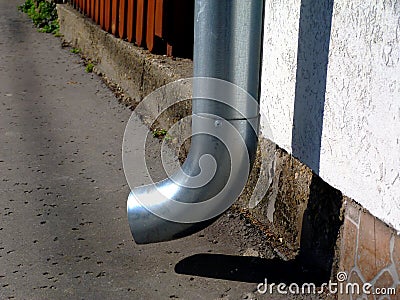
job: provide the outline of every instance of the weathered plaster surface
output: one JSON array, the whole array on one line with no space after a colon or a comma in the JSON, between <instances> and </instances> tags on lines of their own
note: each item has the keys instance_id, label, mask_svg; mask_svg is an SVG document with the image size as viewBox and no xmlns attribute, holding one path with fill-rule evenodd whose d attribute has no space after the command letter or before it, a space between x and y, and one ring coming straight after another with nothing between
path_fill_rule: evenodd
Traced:
<instances>
[{"instance_id":1,"label":"weathered plaster surface","mask_svg":"<svg viewBox=\"0 0 400 300\"><path fill-rule=\"evenodd\" d=\"M300 0L290 1L266 1L265 14L263 58L262 75L262 88L261 93L262 103L261 108L263 113L267 118L274 140L278 145L286 150L290 151L293 113L296 72L297 48L297 42L299 22L300 4ZM261 129L263 129L263 123L267 121L262 117L261 124Z\"/></svg>"},{"instance_id":2,"label":"weathered plaster surface","mask_svg":"<svg viewBox=\"0 0 400 300\"><path fill-rule=\"evenodd\" d=\"M373 214L400 231L400 0L387 1L336 0L333 4L326 83L320 139L320 149L317 164L309 164L306 158L299 157L326 181L347 196L354 199ZM263 62L261 111L268 117L273 136L273 141L289 152L293 152L292 128L295 111L295 102L297 89L296 80L298 61L297 56L299 44L299 26L312 27L299 21L302 6L310 1L279 1L267 0L266 5ZM310 92L305 102L308 106L312 118L321 118L312 107L313 92L312 87L308 90L306 85L303 91ZM314 152L313 146L303 143L299 153ZM304 135L313 141L318 129L312 128ZM309 18L312 23L317 25L321 22L316 15ZM310 59L312 64L313 55L306 55L304 59ZM315 64L315 73L319 72L320 65ZM309 44L311 51L315 51L315 45ZM326 5L321 2L313 2L317 5ZM315 34L316 44L320 37ZM304 119L310 119L309 115L304 115Z\"/></svg>"}]
</instances>

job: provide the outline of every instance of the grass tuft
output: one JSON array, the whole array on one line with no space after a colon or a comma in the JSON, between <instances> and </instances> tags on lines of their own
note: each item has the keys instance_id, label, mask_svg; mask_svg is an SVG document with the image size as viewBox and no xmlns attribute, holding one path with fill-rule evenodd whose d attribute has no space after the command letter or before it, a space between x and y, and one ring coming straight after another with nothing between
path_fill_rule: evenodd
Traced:
<instances>
[{"instance_id":1,"label":"grass tuft","mask_svg":"<svg viewBox=\"0 0 400 300\"><path fill-rule=\"evenodd\" d=\"M94 64L90 62L86 65L85 70L87 73L91 73L93 72Z\"/></svg>"},{"instance_id":2,"label":"grass tuft","mask_svg":"<svg viewBox=\"0 0 400 300\"><path fill-rule=\"evenodd\" d=\"M18 7L18 11L19 10L27 14L32 20L34 25L37 27L40 32L52 33L55 35L59 35L59 25L57 12L56 8L56 4L53 2L49 2L45 0L26 0L23 4Z\"/></svg>"}]
</instances>

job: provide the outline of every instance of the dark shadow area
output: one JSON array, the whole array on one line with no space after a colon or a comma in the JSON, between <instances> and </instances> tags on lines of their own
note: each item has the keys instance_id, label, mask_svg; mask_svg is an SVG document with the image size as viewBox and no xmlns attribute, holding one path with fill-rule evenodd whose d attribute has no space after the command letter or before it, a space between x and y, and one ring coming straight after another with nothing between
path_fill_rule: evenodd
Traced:
<instances>
[{"instance_id":1,"label":"dark shadow area","mask_svg":"<svg viewBox=\"0 0 400 300\"><path fill-rule=\"evenodd\" d=\"M314 282L321 285L324 281L318 272L308 271L304 269L299 261L285 261L278 259L267 259L256 257L237 256L218 254L196 254L180 261L175 267L175 271L179 274L191 275L219 279L243 282L258 283L264 282L267 277L269 283L278 283L282 282L288 284L295 282L296 283Z\"/></svg>"},{"instance_id":2,"label":"dark shadow area","mask_svg":"<svg viewBox=\"0 0 400 300\"><path fill-rule=\"evenodd\" d=\"M318 268L322 277L327 278L336 270L332 270L332 266L334 266L335 250L337 240L339 236L340 225L342 225L341 214L342 201L343 197L342 193L325 182L318 176L314 174L313 175L310 187L310 192L307 207L304 213L303 218L300 245L299 259L304 268Z\"/></svg>"},{"instance_id":3,"label":"dark shadow area","mask_svg":"<svg viewBox=\"0 0 400 300\"><path fill-rule=\"evenodd\" d=\"M302 0L300 12L297 65L295 96L293 120L292 139L292 155L297 158L310 167L315 173L319 174L321 140L323 124L324 109L329 53L329 48L333 8L333 0L322 1Z\"/></svg>"},{"instance_id":4,"label":"dark shadow area","mask_svg":"<svg viewBox=\"0 0 400 300\"><path fill-rule=\"evenodd\" d=\"M165 3L166 11L165 9L166 31L166 42L171 50L171 55L175 57L188 58L193 59L194 25L194 0L167 0Z\"/></svg>"},{"instance_id":5,"label":"dark shadow area","mask_svg":"<svg viewBox=\"0 0 400 300\"><path fill-rule=\"evenodd\" d=\"M311 183L308 204L303 217L303 225L301 235L300 251L295 260L287 261L276 258L272 259L218 254L196 254L182 260L176 264L175 271L180 274L243 282L262 283L266 278L269 283L295 283L299 284L306 283L313 283L317 286L329 281L335 270L331 270L334 265L335 248L342 222L340 218L340 212L342 204L342 194L323 181L318 176L314 175Z\"/></svg>"}]
</instances>

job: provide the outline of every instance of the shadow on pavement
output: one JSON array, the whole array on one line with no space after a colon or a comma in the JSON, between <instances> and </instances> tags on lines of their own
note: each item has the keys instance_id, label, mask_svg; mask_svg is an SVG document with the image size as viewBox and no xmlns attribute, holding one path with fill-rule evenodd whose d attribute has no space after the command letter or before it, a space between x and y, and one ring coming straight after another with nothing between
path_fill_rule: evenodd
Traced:
<instances>
[{"instance_id":1,"label":"shadow on pavement","mask_svg":"<svg viewBox=\"0 0 400 300\"><path fill-rule=\"evenodd\" d=\"M296 283L300 284L305 283L314 283L318 285L329 280L329 275L322 271L310 270L305 269L297 260L288 261L284 261L280 259L268 259L256 257L226 255L220 254L196 254L185 258L176 264L174 271L180 274L227 280L254 283L262 283L267 279L269 283Z\"/></svg>"}]
</instances>

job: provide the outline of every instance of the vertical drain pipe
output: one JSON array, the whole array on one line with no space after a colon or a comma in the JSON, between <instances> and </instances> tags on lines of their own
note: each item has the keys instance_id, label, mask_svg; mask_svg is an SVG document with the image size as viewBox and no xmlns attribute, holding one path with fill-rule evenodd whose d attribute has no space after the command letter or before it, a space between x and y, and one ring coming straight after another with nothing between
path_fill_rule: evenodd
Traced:
<instances>
[{"instance_id":1,"label":"vertical drain pipe","mask_svg":"<svg viewBox=\"0 0 400 300\"><path fill-rule=\"evenodd\" d=\"M259 119L258 102L252 102L250 98L259 99L261 55L264 0L195 0L194 76L192 110L192 141L190 151L181 171L167 179L152 185L133 188L128 198L127 208L129 225L136 243L143 244L171 240L191 234L207 226L227 208L226 203L233 203L231 190L245 185L250 171L250 163L254 158L256 150ZM214 169L214 174L209 182L203 185L189 184L205 170ZM224 103L206 97L208 91L215 95L220 94L229 95ZM246 92L252 97L240 96L240 91L233 89L225 81L230 82ZM236 144L237 134L244 143L244 148ZM204 134L208 130L215 132L215 136ZM208 199L215 199L208 205ZM219 80L206 80L213 77ZM214 215L213 211L221 211ZM196 77L203 78L197 81Z\"/></svg>"}]
</instances>

